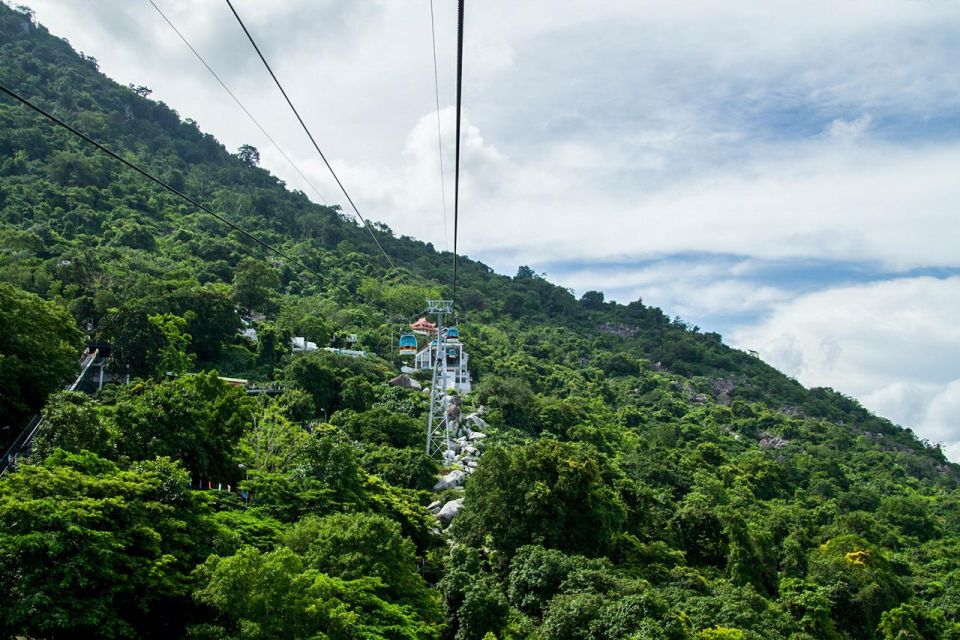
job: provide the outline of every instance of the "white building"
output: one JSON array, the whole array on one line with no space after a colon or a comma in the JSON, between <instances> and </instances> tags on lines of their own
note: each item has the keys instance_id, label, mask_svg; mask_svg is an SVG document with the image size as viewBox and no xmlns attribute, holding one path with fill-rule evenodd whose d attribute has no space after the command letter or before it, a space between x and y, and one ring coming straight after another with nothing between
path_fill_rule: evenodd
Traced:
<instances>
[{"instance_id":1,"label":"white building","mask_svg":"<svg viewBox=\"0 0 960 640\"><path fill-rule=\"evenodd\" d=\"M318 347L316 343L306 340L306 337L291 337L291 345L293 353L305 353L317 350Z\"/></svg>"},{"instance_id":2,"label":"white building","mask_svg":"<svg viewBox=\"0 0 960 640\"><path fill-rule=\"evenodd\" d=\"M463 346L459 339L448 335L445 345L446 355L445 359L446 367L447 383L449 387L455 389L458 393L465 394L472 390L472 383L468 367L469 355L463 350ZM414 363L415 370L432 370L437 358L437 340L432 340L426 347L417 353Z\"/></svg>"}]
</instances>

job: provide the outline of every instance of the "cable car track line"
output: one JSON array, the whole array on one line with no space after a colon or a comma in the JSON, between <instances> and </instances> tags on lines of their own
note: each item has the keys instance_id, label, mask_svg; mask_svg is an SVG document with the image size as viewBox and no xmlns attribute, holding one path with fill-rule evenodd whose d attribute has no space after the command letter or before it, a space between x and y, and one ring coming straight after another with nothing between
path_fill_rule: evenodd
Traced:
<instances>
[{"instance_id":1,"label":"cable car track line","mask_svg":"<svg viewBox=\"0 0 960 640\"><path fill-rule=\"evenodd\" d=\"M443 160L443 150L441 126L438 72L435 26L434 7L433 0L430 0L430 14L434 78L436 104L437 122L438 153L439 161L441 194L442 198L442 208L444 228L444 249L448 250L447 206L445 192L445 176Z\"/></svg>"},{"instance_id":2,"label":"cable car track line","mask_svg":"<svg viewBox=\"0 0 960 640\"><path fill-rule=\"evenodd\" d=\"M454 223L453 244L454 248L453 269L453 294L452 298L455 304L457 291L458 257L458 225L459 203L460 161L461 139L462 76L463 58L464 23L464 0L458 0L458 38L457 61L456 108L455 181L454 206Z\"/></svg>"},{"instance_id":3,"label":"cable car track line","mask_svg":"<svg viewBox=\"0 0 960 640\"><path fill-rule=\"evenodd\" d=\"M366 219L361 215L356 205L324 154L307 126L264 56L252 35L247 28L230 0L226 0L231 11L272 78L306 134L356 214L366 228L379 249L386 259L392 269L396 269L396 266L383 248Z\"/></svg>"},{"instance_id":4,"label":"cable car track line","mask_svg":"<svg viewBox=\"0 0 960 640\"><path fill-rule=\"evenodd\" d=\"M153 0L147 0L157 12L220 85L231 97L250 120L269 141L287 162L314 192L325 205L329 205L327 200L313 183L300 169L273 138L243 104L233 92L160 8Z\"/></svg>"},{"instance_id":5,"label":"cable car track line","mask_svg":"<svg viewBox=\"0 0 960 640\"><path fill-rule=\"evenodd\" d=\"M132 162L127 160L82 132L56 117L4 85L0 83L0 90L29 108L98 149L120 163L189 203L198 209L208 214L238 233L269 251L285 259L325 282L355 297L358 295L335 283L332 279L316 271L284 251L270 244L191 197Z\"/></svg>"}]
</instances>

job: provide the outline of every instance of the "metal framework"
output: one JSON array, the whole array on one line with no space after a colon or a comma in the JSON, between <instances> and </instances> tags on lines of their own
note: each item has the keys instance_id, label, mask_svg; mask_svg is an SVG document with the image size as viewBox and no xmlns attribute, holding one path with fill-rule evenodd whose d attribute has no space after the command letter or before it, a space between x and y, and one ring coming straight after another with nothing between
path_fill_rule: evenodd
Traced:
<instances>
[{"instance_id":1,"label":"metal framework","mask_svg":"<svg viewBox=\"0 0 960 640\"><path fill-rule=\"evenodd\" d=\"M426 445L425 450L428 456L432 456L438 453L443 457L450 449L450 427L448 419L449 400L448 395L448 385L446 361L446 328L444 324L445 316L449 316L453 309L453 300L428 300L428 313L437 315L436 328L436 353L432 375L431 390L431 399L426 434Z\"/></svg>"}]
</instances>

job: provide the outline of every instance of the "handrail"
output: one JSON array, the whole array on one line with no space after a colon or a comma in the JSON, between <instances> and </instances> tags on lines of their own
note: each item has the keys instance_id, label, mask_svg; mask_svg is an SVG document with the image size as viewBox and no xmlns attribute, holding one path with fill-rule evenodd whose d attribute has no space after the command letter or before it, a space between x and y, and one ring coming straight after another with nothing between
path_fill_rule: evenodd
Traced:
<instances>
[{"instance_id":1,"label":"handrail","mask_svg":"<svg viewBox=\"0 0 960 640\"><path fill-rule=\"evenodd\" d=\"M23 452L29 448L43 421L43 414L37 414L26 426L0 459L0 476L4 475L9 468L16 465L17 460ZM75 391L90 368L99 356L99 348L84 355L79 364L80 372L76 379L64 389L68 391Z\"/></svg>"}]
</instances>

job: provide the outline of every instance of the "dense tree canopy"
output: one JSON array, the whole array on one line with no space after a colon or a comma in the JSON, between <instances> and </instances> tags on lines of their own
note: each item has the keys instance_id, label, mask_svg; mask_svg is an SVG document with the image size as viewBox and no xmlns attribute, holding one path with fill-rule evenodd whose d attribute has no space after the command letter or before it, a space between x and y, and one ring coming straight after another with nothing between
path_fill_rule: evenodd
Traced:
<instances>
[{"instance_id":1,"label":"dense tree canopy","mask_svg":"<svg viewBox=\"0 0 960 640\"><path fill-rule=\"evenodd\" d=\"M0 397L0 425L18 430L30 415L41 407L49 394L55 391L76 373L82 335L66 312L56 305L6 284L0 282L0 388L4 389ZM0 441L6 441L9 437L1 437Z\"/></svg>"}]
</instances>

